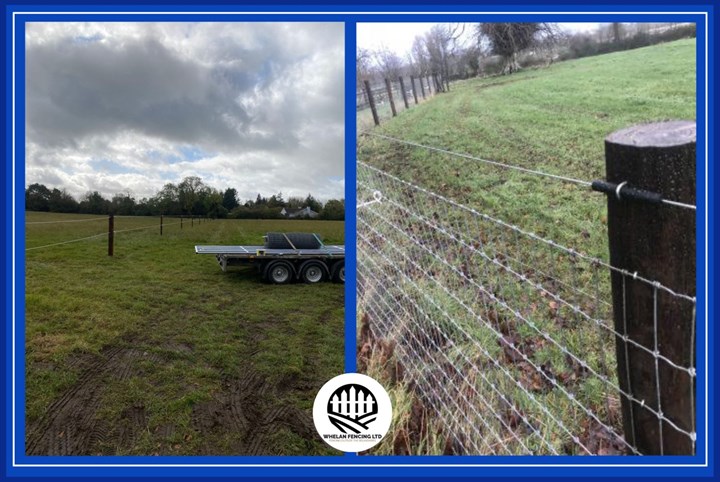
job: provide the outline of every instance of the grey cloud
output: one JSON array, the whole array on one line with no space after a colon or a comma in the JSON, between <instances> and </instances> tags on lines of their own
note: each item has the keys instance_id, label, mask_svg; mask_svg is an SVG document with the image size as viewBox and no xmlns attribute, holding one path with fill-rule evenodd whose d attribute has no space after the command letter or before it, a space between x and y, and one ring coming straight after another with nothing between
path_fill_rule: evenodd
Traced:
<instances>
[{"instance_id":1,"label":"grey cloud","mask_svg":"<svg viewBox=\"0 0 720 482\"><path fill-rule=\"evenodd\" d=\"M27 112L30 139L42 139L44 143L63 144L76 141L82 137L128 130L139 130L146 134L177 141L233 143L248 124L249 118L241 108L227 99L234 94L225 82L211 82L211 73L197 64L179 58L155 39L145 38L116 47L100 43L78 44L68 39L30 49L27 54ZM249 78L242 87L235 83L233 87L247 89L252 85ZM223 119L224 114L234 121L235 127Z\"/></svg>"},{"instance_id":2,"label":"grey cloud","mask_svg":"<svg viewBox=\"0 0 720 482\"><path fill-rule=\"evenodd\" d=\"M326 179L343 175L344 99L344 67L343 28L341 24L269 23L121 24L56 24L30 24L26 55L27 183L57 181L82 171L67 188L74 194L93 188L110 195L115 188L131 189L140 196L151 195L166 182L178 182L183 172L210 172L209 177L247 192L263 187L262 192L338 192L338 186ZM129 165L145 174L145 180L98 171L98 159ZM197 148L213 156L190 164L168 162L183 147ZM207 170L216 157L222 159L222 174ZM258 171L262 184L246 180L252 175L254 161ZM138 186L124 186L130 182L140 182Z\"/></svg>"}]
</instances>

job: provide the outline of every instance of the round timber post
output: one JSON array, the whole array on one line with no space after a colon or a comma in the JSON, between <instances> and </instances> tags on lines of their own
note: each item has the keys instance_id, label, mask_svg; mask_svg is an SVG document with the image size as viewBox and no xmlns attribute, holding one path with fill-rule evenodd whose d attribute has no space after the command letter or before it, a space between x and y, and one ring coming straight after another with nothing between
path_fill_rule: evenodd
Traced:
<instances>
[{"instance_id":1,"label":"round timber post","mask_svg":"<svg viewBox=\"0 0 720 482\"><path fill-rule=\"evenodd\" d=\"M114 215L110 213L108 220L108 256L114 256Z\"/></svg>"},{"instance_id":2,"label":"round timber post","mask_svg":"<svg viewBox=\"0 0 720 482\"><path fill-rule=\"evenodd\" d=\"M694 340L696 276L696 213L694 209L661 203L642 202L622 197L622 187L618 187L618 192L608 195L608 232L611 265L627 272L611 272L614 326L617 333L616 340L619 386L629 396L622 396L623 427L627 442L644 455L694 454L694 446L695 414ZM605 141L607 181L660 194L663 199L696 205L696 126L694 121L671 121L639 125L613 132ZM689 295L689 299L676 294Z\"/></svg>"},{"instance_id":3,"label":"round timber post","mask_svg":"<svg viewBox=\"0 0 720 482\"><path fill-rule=\"evenodd\" d=\"M390 104L393 117L397 116L397 113L394 101L391 83L389 79L385 77L385 81L388 98Z\"/></svg>"},{"instance_id":4,"label":"round timber post","mask_svg":"<svg viewBox=\"0 0 720 482\"><path fill-rule=\"evenodd\" d=\"M371 110L375 126L380 125L380 122L375 103L372 91L370 84L368 80L364 80L364 84L365 91Z\"/></svg>"}]
</instances>

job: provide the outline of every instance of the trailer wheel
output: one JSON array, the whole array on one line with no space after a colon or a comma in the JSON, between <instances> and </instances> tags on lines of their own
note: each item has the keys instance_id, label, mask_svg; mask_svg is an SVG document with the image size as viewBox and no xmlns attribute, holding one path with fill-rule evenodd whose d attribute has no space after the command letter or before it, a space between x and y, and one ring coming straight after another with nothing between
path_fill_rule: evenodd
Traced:
<instances>
[{"instance_id":1,"label":"trailer wheel","mask_svg":"<svg viewBox=\"0 0 720 482\"><path fill-rule=\"evenodd\" d=\"M338 283L345 283L345 270L344 261L341 261L334 264L332 270L332 278L333 282Z\"/></svg>"},{"instance_id":2,"label":"trailer wheel","mask_svg":"<svg viewBox=\"0 0 720 482\"><path fill-rule=\"evenodd\" d=\"M284 261L276 261L269 264L266 271L265 276L268 282L275 284L285 284L291 281L293 274L293 270L291 265Z\"/></svg>"},{"instance_id":3,"label":"trailer wheel","mask_svg":"<svg viewBox=\"0 0 720 482\"><path fill-rule=\"evenodd\" d=\"M312 284L318 283L322 281L326 278L326 270L325 266L321 263L317 261L307 261L301 266L300 271L300 277L305 283Z\"/></svg>"}]
</instances>

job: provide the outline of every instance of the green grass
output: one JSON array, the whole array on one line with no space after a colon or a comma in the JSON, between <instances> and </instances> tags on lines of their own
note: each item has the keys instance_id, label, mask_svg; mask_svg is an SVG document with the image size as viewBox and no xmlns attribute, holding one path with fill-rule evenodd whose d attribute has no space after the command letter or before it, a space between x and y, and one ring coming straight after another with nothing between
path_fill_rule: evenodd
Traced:
<instances>
[{"instance_id":1,"label":"green grass","mask_svg":"<svg viewBox=\"0 0 720 482\"><path fill-rule=\"evenodd\" d=\"M76 386L88 368L107 358L110 347L133 351L130 376L107 374L96 382L102 390L94 418L109 426L123 424L129 407L143 407L145 422L130 443L94 448L104 453L164 454L197 454L242 453L242 442L231 427L214 427L211 436L193 421L193 408L223 397L229 386L253 373L265 382L278 402L309 413L315 393L325 381L343 371L343 333L344 299L343 286L334 283L275 285L264 284L255 268L234 268L223 274L213 257L193 254L195 244L262 244L262 235L269 231L303 231L319 233L327 244L344 244L344 223L328 221L279 221L227 220L184 222L181 231L176 219L166 219L163 237L156 228L115 234L115 255L108 258L106 237L26 252L26 302L25 337L26 359L26 423L32 427L42 419L53 402ZM107 232L107 220L76 223L26 225L26 246L30 248ZM318 437L289 434L271 439L264 451L279 454L323 454L332 453ZM115 231L158 224L159 219L137 217L115 219ZM29 212L27 222L51 221L97 217Z\"/></svg>"},{"instance_id":2,"label":"green grass","mask_svg":"<svg viewBox=\"0 0 720 482\"><path fill-rule=\"evenodd\" d=\"M374 132L474 156L589 181L604 177L604 138L616 130L640 123L672 119L695 119L695 39L689 39L634 50L558 63L546 69L526 71L506 77L467 80L452 84L450 93L437 95L419 106L413 106L396 118L381 124ZM367 136L358 138L358 159L464 203L567 245L581 244L588 247L589 254L606 258L604 196L574 185L498 169L478 162L449 157ZM583 233L590 234L590 242L585 241Z\"/></svg>"},{"instance_id":3,"label":"green grass","mask_svg":"<svg viewBox=\"0 0 720 482\"><path fill-rule=\"evenodd\" d=\"M396 280L377 290L366 288L358 300L358 315L398 303L405 296L415 300L416 313L425 314L423 319L392 313L397 339L407 340L412 334L442 332L449 341L445 347L425 345L425 357L409 378L438 377L438 367L451 363L467 374L462 392L491 424L486 429L509 435L502 425L508 407L491 388L493 384L532 421L538 432L522 440L532 452L582 453L566 431L578 435L586 442L594 436L586 414L557 388L545 387L528 377L533 371L503 356L497 333L509 319L517 322L511 331L525 346L533 363L547 367L554 377L571 376L575 369L559 347L540 338L547 330L555 341L616 384L614 339L607 331L556 303L546 294L471 252L470 247L479 239L486 253L577 306L590 316L612 326L610 304L592 299L611 300L608 271L560 252L446 204L421 192L410 190L383 193L390 199L413 210L415 216L394 207L393 202L379 203L360 214L380 235L358 223L359 229L389 259L375 258L376 275ZM695 39L560 63L508 76L455 82L450 90L383 123L372 132L482 158L587 181L604 178L604 138L613 131L643 122L695 118ZM608 257L605 196L574 184L533 176L395 143L369 135L358 136L358 160L523 229L605 261ZM568 380L567 388L582 404L619 432L618 394L596 376ZM440 453L441 433L448 431L436 417L426 424L434 429L409 448L410 453ZM427 394L401 383L392 388L394 395L406 408ZM510 306L508 310L477 293L482 285ZM501 451L524 452L516 437L507 437ZM394 439L408 422L408 414L397 414ZM455 239L429 227L420 215L455 235ZM398 448L386 442L373 453L393 453ZM556 415L555 421L530 399L527 392ZM469 279L461 279L457 271L464 260ZM371 199L371 193L359 187L359 200ZM501 360L508 374L490 364L492 360ZM498 447L482 446L481 453L492 453ZM514 309L533 324L515 319ZM403 236L385 221L406 229ZM513 385L512 379L521 380L526 389ZM482 404L475 390L483 396L490 407ZM398 189L399 185L387 183L387 189ZM390 242L378 243L379 235ZM464 353L467 359L452 358Z\"/></svg>"}]
</instances>

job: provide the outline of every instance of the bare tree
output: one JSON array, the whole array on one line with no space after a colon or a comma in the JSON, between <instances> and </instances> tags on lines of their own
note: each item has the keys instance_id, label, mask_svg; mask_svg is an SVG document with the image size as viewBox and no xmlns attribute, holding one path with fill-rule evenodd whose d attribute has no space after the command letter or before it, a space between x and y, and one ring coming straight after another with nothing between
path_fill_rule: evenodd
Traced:
<instances>
[{"instance_id":1,"label":"bare tree","mask_svg":"<svg viewBox=\"0 0 720 482\"><path fill-rule=\"evenodd\" d=\"M357 53L356 60L356 74L357 82L360 83L365 80L370 76L371 70L372 58L373 54L370 50L359 48Z\"/></svg>"},{"instance_id":2,"label":"bare tree","mask_svg":"<svg viewBox=\"0 0 720 482\"><path fill-rule=\"evenodd\" d=\"M411 65L415 73L421 77L430 73L430 58L426 46L424 36L415 36L409 55Z\"/></svg>"},{"instance_id":3,"label":"bare tree","mask_svg":"<svg viewBox=\"0 0 720 482\"><path fill-rule=\"evenodd\" d=\"M370 79L372 67L372 52L366 49L359 48L356 57L356 91L362 92L362 97L365 103L369 103L369 100L363 86L363 82Z\"/></svg>"},{"instance_id":4,"label":"bare tree","mask_svg":"<svg viewBox=\"0 0 720 482\"><path fill-rule=\"evenodd\" d=\"M425 48L428 54L431 71L440 73L445 82L444 86L441 85L441 90L449 90L450 64L450 59L457 56L457 52L459 48L459 39L463 35L465 28L465 24L461 23L455 24L438 24L434 26L424 36Z\"/></svg>"},{"instance_id":5,"label":"bare tree","mask_svg":"<svg viewBox=\"0 0 720 482\"><path fill-rule=\"evenodd\" d=\"M396 79L403 74L402 73L404 66L403 60L395 53L384 47L383 48L374 52L373 55L376 63L383 77L391 79Z\"/></svg>"}]
</instances>

